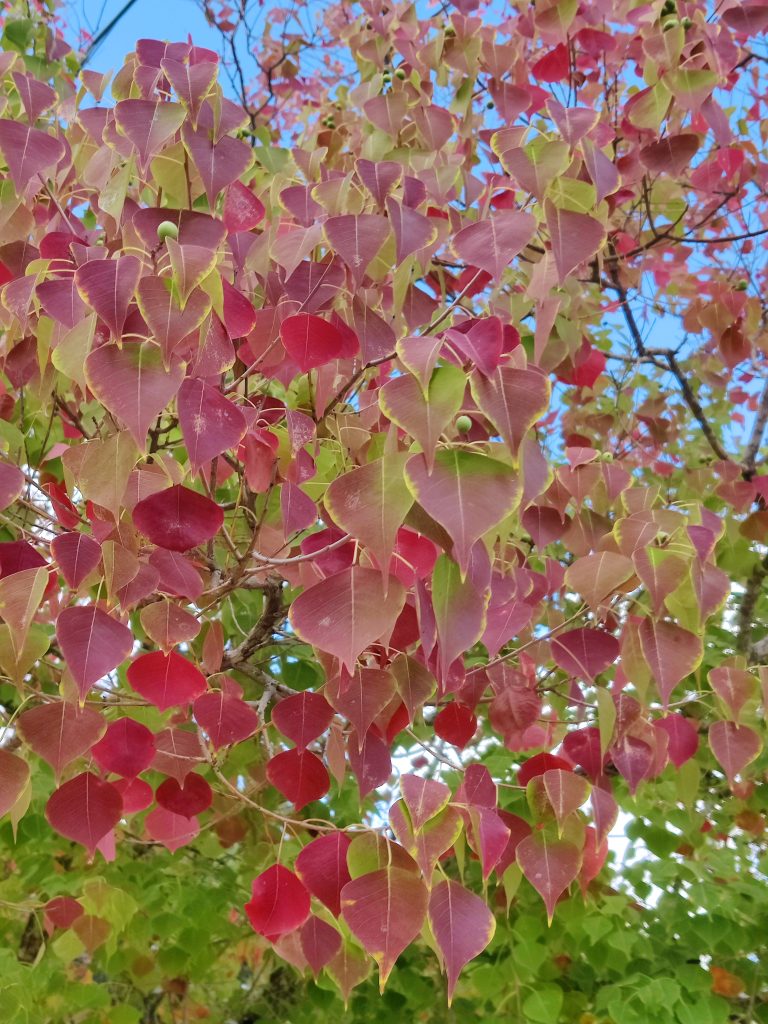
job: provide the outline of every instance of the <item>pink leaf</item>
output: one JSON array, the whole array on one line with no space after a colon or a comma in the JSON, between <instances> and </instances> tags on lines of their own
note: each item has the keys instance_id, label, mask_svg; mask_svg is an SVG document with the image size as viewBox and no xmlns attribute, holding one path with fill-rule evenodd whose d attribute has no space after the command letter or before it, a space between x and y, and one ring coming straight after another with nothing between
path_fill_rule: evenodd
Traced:
<instances>
[{"instance_id":1,"label":"pink leaf","mask_svg":"<svg viewBox=\"0 0 768 1024\"><path fill-rule=\"evenodd\" d=\"M57 564L69 587L76 590L87 577L98 565L101 559L101 546L90 536L80 533L64 533L56 536L51 543L51 553Z\"/></svg>"},{"instance_id":2,"label":"pink leaf","mask_svg":"<svg viewBox=\"0 0 768 1024\"><path fill-rule=\"evenodd\" d=\"M428 910L430 926L445 965L448 981L448 1002L450 1006L459 974L464 966L483 951L491 941L495 930L495 919L483 899L471 892L455 881L447 880L437 884L430 894Z\"/></svg>"},{"instance_id":3,"label":"pink leaf","mask_svg":"<svg viewBox=\"0 0 768 1024\"><path fill-rule=\"evenodd\" d=\"M121 340L129 305L134 295L141 272L141 263L135 256L126 255L111 259L95 259L82 264L75 273L75 282L84 301L92 308L108 327L114 339Z\"/></svg>"},{"instance_id":4,"label":"pink leaf","mask_svg":"<svg viewBox=\"0 0 768 1024\"><path fill-rule=\"evenodd\" d=\"M333 710L323 695L306 691L281 699L274 707L272 713L272 724L299 747L304 748L327 730L333 717Z\"/></svg>"},{"instance_id":5,"label":"pink leaf","mask_svg":"<svg viewBox=\"0 0 768 1024\"><path fill-rule=\"evenodd\" d=\"M557 665L572 676L579 677L587 681L591 681L615 662L619 655L619 644L615 637L601 629L579 628L554 636L550 642L554 659Z\"/></svg>"},{"instance_id":6,"label":"pink leaf","mask_svg":"<svg viewBox=\"0 0 768 1024\"><path fill-rule=\"evenodd\" d=\"M12 504L21 494L25 486L25 477L23 472L16 466L9 463L0 462L0 510L3 510Z\"/></svg>"},{"instance_id":7,"label":"pink leaf","mask_svg":"<svg viewBox=\"0 0 768 1024\"><path fill-rule=\"evenodd\" d=\"M572 843L562 839L554 839L543 831L535 831L519 843L516 850L516 858L524 875L539 893L544 901L549 922L551 923L557 901L579 874L582 860L582 851Z\"/></svg>"},{"instance_id":8,"label":"pink leaf","mask_svg":"<svg viewBox=\"0 0 768 1024\"><path fill-rule=\"evenodd\" d=\"M401 868L388 867L359 877L347 883L342 891L342 917L363 948L378 962L382 992L396 959L420 933L427 911L428 893L425 885L418 876Z\"/></svg>"},{"instance_id":9,"label":"pink leaf","mask_svg":"<svg viewBox=\"0 0 768 1024\"><path fill-rule=\"evenodd\" d=\"M299 811L308 804L323 797L330 789L330 778L327 770L321 759L311 752L294 748L276 755L267 762L266 775L269 782L284 796L295 805L295 810Z\"/></svg>"},{"instance_id":10,"label":"pink leaf","mask_svg":"<svg viewBox=\"0 0 768 1024\"><path fill-rule=\"evenodd\" d=\"M35 192L39 191L57 164L65 154L64 146L60 140L44 132L14 120L0 119L0 147L16 189L21 194L33 183Z\"/></svg>"},{"instance_id":11,"label":"pink leaf","mask_svg":"<svg viewBox=\"0 0 768 1024\"><path fill-rule=\"evenodd\" d=\"M400 583L391 579L385 596L380 572L355 565L327 579L299 595L292 604L289 617L293 629L300 638L318 648L337 657L348 670L352 673L358 655L375 640L390 633L404 603L405 591Z\"/></svg>"},{"instance_id":12,"label":"pink leaf","mask_svg":"<svg viewBox=\"0 0 768 1024\"><path fill-rule=\"evenodd\" d=\"M57 778L68 764L91 749L105 732L106 724L102 716L95 710L86 706L80 709L76 705L63 701L39 705L21 714L17 723L18 732L26 744L40 757L51 765Z\"/></svg>"},{"instance_id":13,"label":"pink leaf","mask_svg":"<svg viewBox=\"0 0 768 1024\"><path fill-rule=\"evenodd\" d=\"M257 877L253 882L251 899L244 908L251 925L256 932L269 938L279 936L298 928L308 919L310 912L310 895L301 881L290 871L281 865L273 865Z\"/></svg>"},{"instance_id":14,"label":"pink leaf","mask_svg":"<svg viewBox=\"0 0 768 1024\"><path fill-rule=\"evenodd\" d=\"M760 736L752 728L727 721L717 721L710 726L708 736L710 748L727 775L729 783L732 787L736 777L759 755L763 745Z\"/></svg>"},{"instance_id":15,"label":"pink leaf","mask_svg":"<svg viewBox=\"0 0 768 1024\"><path fill-rule=\"evenodd\" d=\"M179 130L185 119L186 114L184 109L180 104L140 99L122 99L114 107L115 121L121 131L130 141L138 153L140 163L143 168L163 147L166 142Z\"/></svg>"},{"instance_id":16,"label":"pink leaf","mask_svg":"<svg viewBox=\"0 0 768 1024\"><path fill-rule=\"evenodd\" d=\"M119 792L110 783L101 781L89 771L79 775L59 787L48 800L45 811L48 822L60 834L86 847L92 857L98 844L119 822L122 812L122 800Z\"/></svg>"},{"instance_id":17,"label":"pink leaf","mask_svg":"<svg viewBox=\"0 0 768 1024\"><path fill-rule=\"evenodd\" d=\"M257 226L266 214L264 205L247 186L236 180L231 184L226 193L222 214L224 223L229 233L249 231Z\"/></svg>"},{"instance_id":18,"label":"pink leaf","mask_svg":"<svg viewBox=\"0 0 768 1024\"><path fill-rule=\"evenodd\" d=\"M334 958L341 948L342 939L337 929L322 920L315 915L310 915L309 919L305 922L300 931L300 938L301 948L308 963L316 979L321 970Z\"/></svg>"},{"instance_id":19,"label":"pink leaf","mask_svg":"<svg viewBox=\"0 0 768 1024\"><path fill-rule=\"evenodd\" d=\"M499 280L504 270L532 239L536 230L536 220L531 214L515 211L502 211L495 214L492 218L475 223L461 229L453 239L453 248L461 260L470 265L487 271L495 281Z\"/></svg>"},{"instance_id":20,"label":"pink leaf","mask_svg":"<svg viewBox=\"0 0 768 1024\"><path fill-rule=\"evenodd\" d=\"M201 694L194 702L194 715L196 720L205 731L212 746L217 750L222 747L239 743L253 735L259 725L259 719L256 711L241 699L221 691L211 691Z\"/></svg>"},{"instance_id":21,"label":"pink leaf","mask_svg":"<svg viewBox=\"0 0 768 1024\"><path fill-rule=\"evenodd\" d=\"M112 344L104 345L90 352L85 363L85 373L89 388L100 402L127 427L140 449L145 450L148 430L179 390L184 374L183 368L179 363L166 370L163 365L162 354L159 347L150 342L141 343L132 341L123 343L122 347Z\"/></svg>"},{"instance_id":22,"label":"pink leaf","mask_svg":"<svg viewBox=\"0 0 768 1024\"><path fill-rule=\"evenodd\" d=\"M66 608L59 615L56 621L56 637L70 672L77 686L82 701L93 685L121 664L131 651L133 644L133 636L130 629L97 607L92 605Z\"/></svg>"},{"instance_id":23,"label":"pink leaf","mask_svg":"<svg viewBox=\"0 0 768 1024\"><path fill-rule=\"evenodd\" d=\"M678 768L696 754L699 744L698 733L694 722L680 713L675 713L654 721L654 727L662 730L668 735L668 755L670 760Z\"/></svg>"},{"instance_id":24,"label":"pink leaf","mask_svg":"<svg viewBox=\"0 0 768 1024\"><path fill-rule=\"evenodd\" d=\"M158 842L172 853L192 842L197 836L199 832L199 825L196 819L186 817L176 814L161 806L156 806L147 816L144 823L146 833L148 837Z\"/></svg>"},{"instance_id":25,"label":"pink leaf","mask_svg":"<svg viewBox=\"0 0 768 1024\"><path fill-rule=\"evenodd\" d=\"M389 220L379 215L371 214L344 214L328 218L323 225L326 236L331 246L349 267L354 282L359 285L363 278L366 270L385 242L390 232Z\"/></svg>"},{"instance_id":26,"label":"pink leaf","mask_svg":"<svg viewBox=\"0 0 768 1024\"><path fill-rule=\"evenodd\" d=\"M579 266L594 255L605 242L606 232L602 223L589 215L555 207L553 203L546 201L545 205L547 225L549 229L553 255L561 284Z\"/></svg>"},{"instance_id":27,"label":"pink leaf","mask_svg":"<svg viewBox=\"0 0 768 1024\"><path fill-rule=\"evenodd\" d=\"M247 143L235 138L224 136L216 142L212 141L207 130L203 129L194 130L188 122L182 129L183 139L203 183L210 208L214 208L216 199L221 190L232 184L248 169L252 161L252 152Z\"/></svg>"},{"instance_id":28,"label":"pink leaf","mask_svg":"<svg viewBox=\"0 0 768 1024\"><path fill-rule=\"evenodd\" d=\"M109 725L104 736L92 749L92 756L103 770L128 778L137 776L151 765L155 754L155 735L143 724L127 717L123 717Z\"/></svg>"},{"instance_id":29,"label":"pink leaf","mask_svg":"<svg viewBox=\"0 0 768 1024\"><path fill-rule=\"evenodd\" d=\"M443 783L410 774L401 775L400 782L403 799L408 810L412 826L415 831L419 831L427 822L446 807L451 798L450 788Z\"/></svg>"},{"instance_id":30,"label":"pink leaf","mask_svg":"<svg viewBox=\"0 0 768 1024\"><path fill-rule=\"evenodd\" d=\"M347 853L350 843L348 836L341 832L331 832L314 840L304 847L298 855L295 864L297 873L311 894L321 901L335 916L339 916L341 909L341 892L344 886L350 879L347 863Z\"/></svg>"},{"instance_id":31,"label":"pink leaf","mask_svg":"<svg viewBox=\"0 0 768 1024\"><path fill-rule=\"evenodd\" d=\"M196 666L175 651L171 651L168 655L161 652L152 652L141 655L132 662L127 671L127 680L133 689L163 711L171 707L189 704L206 691L206 679Z\"/></svg>"},{"instance_id":32,"label":"pink leaf","mask_svg":"<svg viewBox=\"0 0 768 1024\"><path fill-rule=\"evenodd\" d=\"M236 447L245 433L247 425L243 412L217 389L198 379L186 378L180 386L177 402L179 422L193 471L228 449Z\"/></svg>"},{"instance_id":33,"label":"pink leaf","mask_svg":"<svg viewBox=\"0 0 768 1024\"><path fill-rule=\"evenodd\" d=\"M469 707L456 701L452 701L438 713L433 724L436 735L461 749L467 745L475 734L477 727L477 718Z\"/></svg>"}]
</instances>

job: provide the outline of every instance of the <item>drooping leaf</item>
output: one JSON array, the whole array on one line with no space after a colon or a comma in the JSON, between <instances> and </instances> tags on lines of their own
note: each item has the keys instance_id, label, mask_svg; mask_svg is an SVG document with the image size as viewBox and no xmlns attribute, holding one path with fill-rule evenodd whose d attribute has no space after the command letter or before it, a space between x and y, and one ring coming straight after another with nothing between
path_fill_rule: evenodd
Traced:
<instances>
[{"instance_id":1,"label":"drooping leaf","mask_svg":"<svg viewBox=\"0 0 768 1024\"><path fill-rule=\"evenodd\" d=\"M295 810L299 811L309 803L318 800L328 792L330 787L330 778L327 770L321 759L311 751L294 748L275 755L267 762L266 775L269 782L285 797L294 804Z\"/></svg>"},{"instance_id":2,"label":"drooping leaf","mask_svg":"<svg viewBox=\"0 0 768 1024\"><path fill-rule=\"evenodd\" d=\"M338 930L312 913L309 918L300 929L300 936L301 948L316 979L321 970L338 954L342 944L342 938Z\"/></svg>"},{"instance_id":3,"label":"drooping leaf","mask_svg":"<svg viewBox=\"0 0 768 1024\"><path fill-rule=\"evenodd\" d=\"M169 811L182 817L192 818L202 813L209 808L213 800L213 792L208 782L196 772L192 771L187 774L184 780L180 782L174 778L165 779L156 790L156 798L159 805Z\"/></svg>"},{"instance_id":4,"label":"drooping leaf","mask_svg":"<svg viewBox=\"0 0 768 1024\"><path fill-rule=\"evenodd\" d=\"M333 717L333 709L322 694L306 691L283 698L277 702L272 711L272 722L283 734L300 748L305 748L314 740L325 732L329 726Z\"/></svg>"},{"instance_id":5,"label":"drooping leaf","mask_svg":"<svg viewBox=\"0 0 768 1024\"><path fill-rule=\"evenodd\" d=\"M247 740L259 728L259 718L257 712L239 697L224 691L208 691L197 697L193 704L195 718L205 731L215 750Z\"/></svg>"},{"instance_id":6,"label":"drooping leaf","mask_svg":"<svg viewBox=\"0 0 768 1024\"><path fill-rule=\"evenodd\" d=\"M155 754L155 741L153 733L144 725L128 717L122 717L108 726L104 735L91 749L92 756L103 770L131 779L144 771L151 765Z\"/></svg>"},{"instance_id":7,"label":"drooping leaf","mask_svg":"<svg viewBox=\"0 0 768 1024\"><path fill-rule=\"evenodd\" d=\"M489 376L473 374L470 379L473 395L479 407L492 422L512 452L516 454L526 433L547 410L550 398L550 386L547 377L537 370L500 366Z\"/></svg>"},{"instance_id":8,"label":"drooping leaf","mask_svg":"<svg viewBox=\"0 0 768 1024\"><path fill-rule=\"evenodd\" d=\"M575 844L565 839L554 838L544 830L533 832L519 843L516 850L516 858L524 875L539 893L544 901L549 922L551 923L557 901L578 875L581 866L582 852Z\"/></svg>"},{"instance_id":9,"label":"drooping leaf","mask_svg":"<svg viewBox=\"0 0 768 1024\"><path fill-rule=\"evenodd\" d=\"M324 503L335 523L360 542L369 550L383 570L387 571L398 532L414 500L405 482L404 469L408 457L406 452L388 455L362 466L355 468L332 481L325 494Z\"/></svg>"},{"instance_id":10,"label":"drooping leaf","mask_svg":"<svg viewBox=\"0 0 768 1024\"><path fill-rule=\"evenodd\" d=\"M8 750L0 749L0 817L2 817L12 809L23 793L29 781L30 775L30 768L26 761Z\"/></svg>"},{"instance_id":11,"label":"drooping leaf","mask_svg":"<svg viewBox=\"0 0 768 1024\"><path fill-rule=\"evenodd\" d=\"M379 402L383 413L417 440L425 454L429 471L433 468L435 451L439 438L461 407L466 385L464 375L451 364L437 368L432 375L426 393L416 378L409 374L404 374L387 382L379 391Z\"/></svg>"},{"instance_id":12,"label":"drooping leaf","mask_svg":"<svg viewBox=\"0 0 768 1024\"><path fill-rule=\"evenodd\" d=\"M430 927L443 959L448 980L448 1003L451 1003L460 972L467 963L482 953L493 937L495 930L495 918L483 900L456 881L446 880L437 884L430 893L428 909Z\"/></svg>"},{"instance_id":13,"label":"drooping leaf","mask_svg":"<svg viewBox=\"0 0 768 1024\"><path fill-rule=\"evenodd\" d=\"M310 895L301 881L290 871L281 865L273 865L254 879L251 898L244 908L249 921L255 931L269 938L278 936L299 928L309 918L310 908Z\"/></svg>"},{"instance_id":14,"label":"drooping leaf","mask_svg":"<svg viewBox=\"0 0 768 1024\"><path fill-rule=\"evenodd\" d=\"M122 663L131 651L133 639L130 629L94 605L65 608L56 619L56 636L63 655L83 701L92 686Z\"/></svg>"},{"instance_id":15,"label":"drooping leaf","mask_svg":"<svg viewBox=\"0 0 768 1024\"><path fill-rule=\"evenodd\" d=\"M342 890L342 917L354 935L379 966L379 983L382 992L396 959L419 933L426 916L429 893L420 878L400 868L390 867L361 876L347 883Z\"/></svg>"},{"instance_id":16,"label":"drooping leaf","mask_svg":"<svg viewBox=\"0 0 768 1024\"><path fill-rule=\"evenodd\" d=\"M65 700L42 704L25 711L19 716L17 727L22 739L32 750L52 767L57 778L67 765L90 750L104 734L106 727L105 719L95 710L87 706L79 708Z\"/></svg>"},{"instance_id":17,"label":"drooping leaf","mask_svg":"<svg viewBox=\"0 0 768 1024\"><path fill-rule=\"evenodd\" d=\"M84 772L57 788L47 802L45 811L48 822L60 834L86 847L90 855L94 856L97 845L119 822L122 811L122 799L116 788L89 772Z\"/></svg>"},{"instance_id":18,"label":"drooping leaf","mask_svg":"<svg viewBox=\"0 0 768 1024\"><path fill-rule=\"evenodd\" d=\"M710 726L708 736L709 744L716 758L723 768L732 786L735 779L759 754L763 746L761 738L752 728L727 721L716 721Z\"/></svg>"},{"instance_id":19,"label":"drooping leaf","mask_svg":"<svg viewBox=\"0 0 768 1024\"><path fill-rule=\"evenodd\" d=\"M688 675L696 669L702 658L703 648L700 638L676 624L665 620L658 621L646 616L640 625L639 632L642 651L659 689L664 707L668 704L670 696L677 685Z\"/></svg>"},{"instance_id":20,"label":"drooping leaf","mask_svg":"<svg viewBox=\"0 0 768 1024\"><path fill-rule=\"evenodd\" d=\"M535 218L530 214L521 212L501 211L486 220L482 220L461 229L453 239L453 248L461 260L470 265L487 271L495 281L499 280L504 270L532 239L536 230Z\"/></svg>"},{"instance_id":21,"label":"drooping leaf","mask_svg":"<svg viewBox=\"0 0 768 1024\"><path fill-rule=\"evenodd\" d=\"M177 402L180 426L193 471L228 449L235 448L245 433L247 426L245 417L239 408L218 390L198 379L186 378L180 386Z\"/></svg>"},{"instance_id":22,"label":"drooping leaf","mask_svg":"<svg viewBox=\"0 0 768 1024\"><path fill-rule=\"evenodd\" d=\"M373 570L355 566L334 575L299 595L292 604L289 617L293 629L306 642L337 657L349 672L353 671L357 657L369 644L390 632L404 603L405 593L401 583L391 579L385 597L381 575Z\"/></svg>"},{"instance_id":23,"label":"drooping leaf","mask_svg":"<svg viewBox=\"0 0 768 1024\"><path fill-rule=\"evenodd\" d=\"M148 430L176 394L183 380L183 367L177 363L168 370L164 367L161 349L152 343L125 342L120 348L116 345L103 345L90 353L84 366L89 388L110 412L127 427L140 450L145 450Z\"/></svg>"},{"instance_id":24,"label":"drooping leaf","mask_svg":"<svg viewBox=\"0 0 768 1024\"><path fill-rule=\"evenodd\" d=\"M130 302L134 295L141 272L141 263L134 255L124 255L114 259L90 260L79 267L75 274L75 282L78 290L83 299L106 324L115 340L121 341Z\"/></svg>"},{"instance_id":25,"label":"drooping leaf","mask_svg":"<svg viewBox=\"0 0 768 1024\"><path fill-rule=\"evenodd\" d=\"M91 537L86 534L69 532L56 535L51 544L51 553L67 583L75 591L87 577L98 565L101 559L101 546Z\"/></svg>"},{"instance_id":26,"label":"drooping leaf","mask_svg":"<svg viewBox=\"0 0 768 1024\"><path fill-rule=\"evenodd\" d=\"M347 853L350 843L349 837L344 832L331 832L313 840L304 847L298 855L295 863L296 871L309 892L318 899L337 917L341 912L341 891L350 878L347 862Z\"/></svg>"},{"instance_id":27,"label":"drooping leaf","mask_svg":"<svg viewBox=\"0 0 768 1024\"><path fill-rule=\"evenodd\" d=\"M17 121L3 118L0 122L0 149L7 165L14 184L20 195L32 184L36 193L43 187L57 164L65 154L64 146L60 140L43 131Z\"/></svg>"},{"instance_id":28,"label":"drooping leaf","mask_svg":"<svg viewBox=\"0 0 768 1024\"><path fill-rule=\"evenodd\" d=\"M450 788L443 783L411 774L401 775L400 782L401 790L414 830L418 831L432 818L436 816L447 804L451 798Z\"/></svg>"},{"instance_id":29,"label":"drooping leaf","mask_svg":"<svg viewBox=\"0 0 768 1024\"><path fill-rule=\"evenodd\" d=\"M467 571L470 550L475 542L513 512L519 500L519 480L509 466L485 455L453 449L443 449L436 454L432 471L423 455L413 456L406 465L406 481L416 500L433 519L445 528L453 541L455 558L464 575Z\"/></svg>"}]
</instances>

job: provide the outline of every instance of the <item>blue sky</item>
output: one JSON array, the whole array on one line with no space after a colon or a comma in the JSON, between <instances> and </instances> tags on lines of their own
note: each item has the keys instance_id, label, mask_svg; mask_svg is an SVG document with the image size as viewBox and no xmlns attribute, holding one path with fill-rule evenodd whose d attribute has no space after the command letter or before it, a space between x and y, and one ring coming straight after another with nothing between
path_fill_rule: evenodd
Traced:
<instances>
[{"instance_id":1,"label":"blue sky","mask_svg":"<svg viewBox=\"0 0 768 1024\"><path fill-rule=\"evenodd\" d=\"M101 44L89 63L90 67L98 71L117 70L122 64L125 54L132 50L138 38L153 38L183 41L190 34L196 44L217 49L219 34L208 25L196 0L137 0L134 4ZM125 5L125 0L66 0L65 13L70 38L74 43L81 27L94 35L112 19Z\"/></svg>"}]
</instances>

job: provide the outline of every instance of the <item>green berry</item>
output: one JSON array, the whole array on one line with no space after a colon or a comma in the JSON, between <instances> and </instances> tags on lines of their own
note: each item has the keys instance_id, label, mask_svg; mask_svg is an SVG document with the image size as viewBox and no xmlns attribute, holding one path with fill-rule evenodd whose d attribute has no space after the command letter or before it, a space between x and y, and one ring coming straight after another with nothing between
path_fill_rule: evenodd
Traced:
<instances>
[{"instance_id":1,"label":"green berry","mask_svg":"<svg viewBox=\"0 0 768 1024\"><path fill-rule=\"evenodd\" d=\"M398 68L395 73L396 77L400 80L405 80L407 76L406 71L402 68Z\"/></svg>"},{"instance_id":2,"label":"green berry","mask_svg":"<svg viewBox=\"0 0 768 1024\"><path fill-rule=\"evenodd\" d=\"M445 30L445 37L455 37L456 33L455 28L450 24Z\"/></svg>"},{"instance_id":3,"label":"green berry","mask_svg":"<svg viewBox=\"0 0 768 1024\"><path fill-rule=\"evenodd\" d=\"M171 221L165 220L158 225L157 232L158 239L162 242L167 238L171 238L175 240L178 238L178 226Z\"/></svg>"},{"instance_id":4,"label":"green berry","mask_svg":"<svg viewBox=\"0 0 768 1024\"><path fill-rule=\"evenodd\" d=\"M460 415L456 421L456 428L459 433L464 434L468 433L472 427L472 421L470 417L466 415Z\"/></svg>"},{"instance_id":5,"label":"green berry","mask_svg":"<svg viewBox=\"0 0 768 1024\"><path fill-rule=\"evenodd\" d=\"M735 286L735 290L742 292L748 290L748 280L742 279L737 282Z\"/></svg>"},{"instance_id":6,"label":"green berry","mask_svg":"<svg viewBox=\"0 0 768 1024\"><path fill-rule=\"evenodd\" d=\"M682 27L687 30L691 28L693 24L693 20L688 17L684 17L681 21Z\"/></svg>"},{"instance_id":7,"label":"green berry","mask_svg":"<svg viewBox=\"0 0 768 1024\"><path fill-rule=\"evenodd\" d=\"M668 20L663 24L662 29L664 33L676 27L680 24L677 18L668 18Z\"/></svg>"},{"instance_id":8,"label":"green berry","mask_svg":"<svg viewBox=\"0 0 768 1024\"><path fill-rule=\"evenodd\" d=\"M495 105L496 104L492 101L488 101L486 104L486 109L490 110L494 109Z\"/></svg>"}]
</instances>

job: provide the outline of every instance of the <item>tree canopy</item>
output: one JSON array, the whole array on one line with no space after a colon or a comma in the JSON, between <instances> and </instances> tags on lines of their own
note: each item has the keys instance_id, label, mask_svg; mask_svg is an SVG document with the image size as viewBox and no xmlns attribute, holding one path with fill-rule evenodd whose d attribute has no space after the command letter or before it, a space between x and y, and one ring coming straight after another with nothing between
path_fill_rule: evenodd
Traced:
<instances>
[{"instance_id":1,"label":"tree canopy","mask_svg":"<svg viewBox=\"0 0 768 1024\"><path fill-rule=\"evenodd\" d=\"M34 0L3 12L0 72L0 1005L7 1024L155 1024L417 1020L425 1024L498 1018L522 1024L719 1024L768 1020L765 712L768 701L768 413L766 80L768 8L760 3L610 0L305 3L281 6L202 4L221 46L141 38L112 76L96 70L97 47L70 48L54 3Z\"/></svg>"}]
</instances>

